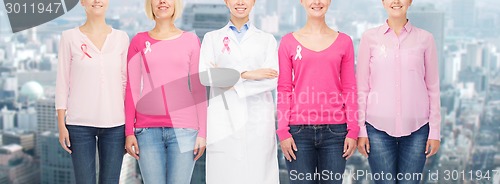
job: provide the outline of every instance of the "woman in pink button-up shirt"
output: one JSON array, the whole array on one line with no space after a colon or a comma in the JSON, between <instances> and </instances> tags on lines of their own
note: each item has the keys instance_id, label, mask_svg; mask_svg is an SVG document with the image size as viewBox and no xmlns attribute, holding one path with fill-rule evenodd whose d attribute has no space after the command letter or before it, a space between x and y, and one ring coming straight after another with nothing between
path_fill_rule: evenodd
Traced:
<instances>
[{"instance_id":1,"label":"woman in pink button-up shirt","mask_svg":"<svg viewBox=\"0 0 500 184\"><path fill-rule=\"evenodd\" d=\"M368 159L373 173L391 173L395 179L399 180L402 178L396 178L397 174L421 173L427 158L433 155L438 151L440 143L440 97L437 50L431 33L413 26L407 19L407 11L413 0L382 0L383 5L389 16L387 22L383 25L369 30L364 33L360 43L357 68L357 75L359 103L359 120L360 131L358 141L358 148L361 154L365 155ZM417 183L422 178L412 178L406 182ZM384 183L384 181L376 181L376 183Z\"/></svg>"},{"instance_id":2,"label":"woman in pink button-up shirt","mask_svg":"<svg viewBox=\"0 0 500 184\"><path fill-rule=\"evenodd\" d=\"M124 151L125 140L124 127L125 120L124 111L124 99L126 79L126 60L129 38L125 32L114 29L105 23L105 16L108 5L108 0L80 0L81 4L84 8L87 16L85 24L79 27L67 30L62 33L59 47L55 105L58 116L59 140L62 148L71 154L75 175L76 183L96 183L96 150L99 155L99 183L119 183L120 174Z\"/></svg>"}]
</instances>

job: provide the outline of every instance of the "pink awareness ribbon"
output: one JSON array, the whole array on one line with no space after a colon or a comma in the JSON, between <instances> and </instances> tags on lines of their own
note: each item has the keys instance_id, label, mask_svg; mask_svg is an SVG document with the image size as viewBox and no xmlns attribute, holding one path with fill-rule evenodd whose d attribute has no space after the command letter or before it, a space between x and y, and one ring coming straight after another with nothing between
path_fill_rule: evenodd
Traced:
<instances>
[{"instance_id":1,"label":"pink awareness ribbon","mask_svg":"<svg viewBox=\"0 0 500 184\"><path fill-rule=\"evenodd\" d=\"M229 43L230 41L228 37L226 37L223 39L224 47L222 50L222 54L223 53L227 50L227 51L230 55L231 49L230 51Z\"/></svg>"},{"instance_id":2,"label":"pink awareness ribbon","mask_svg":"<svg viewBox=\"0 0 500 184\"><path fill-rule=\"evenodd\" d=\"M81 47L81 49L84 54L82 57L82 61L83 59L85 56L85 55L90 58L92 58L87 51L87 45L86 44L82 44Z\"/></svg>"}]
</instances>

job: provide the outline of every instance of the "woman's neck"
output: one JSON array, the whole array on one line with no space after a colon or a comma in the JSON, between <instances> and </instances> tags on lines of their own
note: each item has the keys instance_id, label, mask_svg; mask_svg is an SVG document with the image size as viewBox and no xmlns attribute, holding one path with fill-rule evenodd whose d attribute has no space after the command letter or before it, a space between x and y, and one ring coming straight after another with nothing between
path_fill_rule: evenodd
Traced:
<instances>
[{"instance_id":1,"label":"woman's neck","mask_svg":"<svg viewBox=\"0 0 500 184\"><path fill-rule=\"evenodd\" d=\"M401 32L404 27L408 22L408 19L405 17L399 18L389 17L387 22L390 28L395 31L396 35L398 35L399 36Z\"/></svg>"},{"instance_id":2,"label":"woman's neck","mask_svg":"<svg viewBox=\"0 0 500 184\"><path fill-rule=\"evenodd\" d=\"M305 26L302 28L302 32L304 33L311 34L322 34L327 33L330 29L326 23L324 18L308 18L308 19Z\"/></svg>"},{"instance_id":3,"label":"woman's neck","mask_svg":"<svg viewBox=\"0 0 500 184\"><path fill-rule=\"evenodd\" d=\"M164 33L174 32L178 30L174 23L174 21L170 20L157 20L155 26L151 31L157 33L161 34Z\"/></svg>"},{"instance_id":4,"label":"woman's neck","mask_svg":"<svg viewBox=\"0 0 500 184\"><path fill-rule=\"evenodd\" d=\"M249 17L242 18L238 18L233 16L232 15L230 20L235 27L239 30L241 30L242 27L248 22L249 22Z\"/></svg>"},{"instance_id":5,"label":"woman's neck","mask_svg":"<svg viewBox=\"0 0 500 184\"><path fill-rule=\"evenodd\" d=\"M109 32L110 26L107 25L104 17L88 17L85 23L81 26L81 30L88 33L105 32Z\"/></svg>"}]
</instances>

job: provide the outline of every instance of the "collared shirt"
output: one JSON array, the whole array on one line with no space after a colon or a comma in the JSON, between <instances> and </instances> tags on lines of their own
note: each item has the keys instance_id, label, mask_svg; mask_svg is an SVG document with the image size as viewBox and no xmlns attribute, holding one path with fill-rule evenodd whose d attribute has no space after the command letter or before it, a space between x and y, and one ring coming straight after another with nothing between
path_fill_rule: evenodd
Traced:
<instances>
[{"instance_id":1,"label":"collared shirt","mask_svg":"<svg viewBox=\"0 0 500 184\"><path fill-rule=\"evenodd\" d=\"M360 114L359 118L360 132L359 137L367 137L365 122L369 123L377 129L381 130L394 137L400 137L409 135L429 122L430 128L429 139L440 140L440 125L441 121L440 108L440 95L437 50L432 34L426 31L413 26L408 22L402 30L399 36L391 29L387 23L379 27L368 30L363 34L359 48L359 54L357 60L357 77Z\"/></svg>"},{"instance_id":2,"label":"collared shirt","mask_svg":"<svg viewBox=\"0 0 500 184\"><path fill-rule=\"evenodd\" d=\"M233 31L237 39L237 40L241 42L242 39L247 31L248 31L250 22L245 23L241 28L239 31L238 29L231 21L227 24L229 24L229 28Z\"/></svg>"},{"instance_id":3,"label":"collared shirt","mask_svg":"<svg viewBox=\"0 0 500 184\"><path fill-rule=\"evenodd\" d=\"M66 124L73 125L96 127L105 128L119 126L125 124L124 111L124 99L125 87L127 79L127 50L129 43L129 38L125 32L113 29L107 36L102 48L98 49L85 34L80 31L79 27L62 32L59 48L55 104L56 109L64 109L67 111Z\"/></svg>"}]
</instances>

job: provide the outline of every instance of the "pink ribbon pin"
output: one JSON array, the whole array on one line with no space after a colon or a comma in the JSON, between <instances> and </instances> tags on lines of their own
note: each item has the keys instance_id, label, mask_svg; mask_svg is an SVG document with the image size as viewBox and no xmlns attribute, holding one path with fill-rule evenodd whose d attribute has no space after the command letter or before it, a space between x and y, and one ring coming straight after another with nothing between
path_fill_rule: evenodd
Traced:
<instances>
[{"instance_id":1,"label":"pink ribbon pin","mask_svg":"<svg viewBox=\"0 0 500 184\"><path fill-rule=\"evenodd\" d=\"M144 52L145 54L149 52L152 52L151 45L152 44L148 41L145 42L146 48L145 47Z\"/></svg>"},{"instance_id":2,"label":"pink ribbon pin","mask_svg":"<svg viewBox=\"0 0 500 184\"><path fill-rule=\"evenodd\" d=\"M84 56L82 56L82 60L85 56L85 55L90 58L93 58L88 54L87 49L87 45L86 44L82 44L81 47L81 49L84 54Z\"/></svg>"},{"instance_id":3,"label":"pink ribbon pin","mask_svg":"<svg viewBox=\"0 0 500 184\"><path fill-rule=\"evenodd\" d=\"M231 49L230 51L229 43L230 41L228 37L226 37L223 39L224 47L222 50L222 52L223 54L226 50L230 55Z\"/></svg>"}]
</instances>

